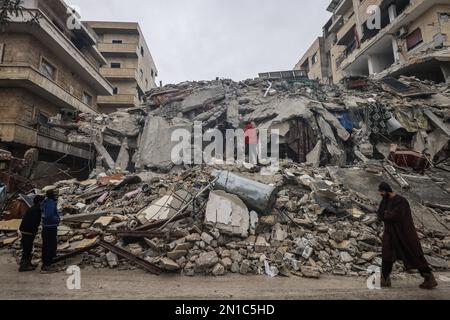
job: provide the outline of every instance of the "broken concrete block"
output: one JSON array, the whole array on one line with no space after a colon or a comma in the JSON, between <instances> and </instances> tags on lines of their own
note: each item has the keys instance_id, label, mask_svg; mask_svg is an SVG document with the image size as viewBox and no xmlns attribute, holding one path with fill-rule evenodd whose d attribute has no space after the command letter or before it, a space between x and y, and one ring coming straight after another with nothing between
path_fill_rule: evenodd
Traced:
<instances>
[{"instance_id":1,"label":"broken concrete block","mask_svg":"<svg viewBox=\"0 0 450 320\"><path fill-rule=\"evenodd\" d=\"M240 269L240 266L238 262L233 262L232 266L231 267L231 272L234 273L239 273Z\"/></svg>"},{"instance_id":2,"label":"broken concrete block","mask_svg":"<svg viewBox=\"0 0 450 320\"><path fill-rule=\"evenodd\" d=\"M169 168L175 164L172 158L172 151L180 142L172 142L172 133L178 130L186 130L191 133L192 129L192 124L186 120L174 118L170 123L162 117L149 116L147 120L144 129L142 133L138 151L136 155L136 164L137 168L143 168L147 167L154 168Z\"/></svg>"},{"instance_id":3,"label":"broken concrete block","mask_svg":"<svg viewBox=\"0 0 450 320\"><path fill-rule=\"evenodd\" d=\"M255 243L255 251L259 253L264 252L270 245L263 236L258 236Z\"/></svg>"},{"instance_id":4,"label":"broken concrete block","mask_svg":"<svg viewBox=\"0 0 450 320\"><path fill-rule=\"evenodd\" d=\"M180 269L180 267L176 262L169 258L162 258L160 261L161 268L162 268L168 271L175 271Z\"/></svg>"},{"instance_id":5,"label":"broken concrete block","mask_svg":"<svg viewBox=\"0 0 450 320\"><path fill-rule=\"evenodd\" d=\"M194 233L189 235L184 239L188 242L197 242L202 240L201 235L197 233Z\"/></svg>"},{"instance_id":6,"label":"broken concrete block","mask_svg":"<svg viewBox=\"0 0 450 320\"><path fill-rule=\"evenodd\" d=\"M330 236L330 238L334 240L337 243L341 243L345 240L347 239L347 233L343 231L339 230L335 232L333 232Z\"/></svg>"},{"instance_id":7,"label":"broken concrete block","mask_svg":"<svg viewBox=\"0 0 450 320\"><path fill-rule=\"evenodd\" d=\"M207 204L205 216L205 224L212 226L218 229L223 233L239 236L246 238L248 235L250 224L250 219L249 212L243 201L236 196L220 190L218 191L214 191L210 193L209 200Z\"/></svg>"},{"instance_id":8,"label":"broken concrete block","mask_svg":"<svg viewBox=\"0 0 450 320\"><path fill-rule=\"evenodd\" d=\"M278 242L282 242L287 238L288 234L278 222L273 228L272 231L272 238L273 240Z\"/></svg>"},{"instance_id":9,"label":"broken concrete block","mask_svg":"<svg viewBox=\"0 0 450 320\"><path fill-rule=\"evenodd\" d=\"M208 103L219 101L225 99L225 92L223 87L216 87L208 88L196 91L185 98L182 102L180 110L181 112L185 113L204 106Z\"/></svg>"},{"instance_id":10,"label":"broken concrete block","mask_svg":"<svg viewBox=\"0 0 450 320\"><path fill-rule=\"evenodd\" d=\"M222 259L220 263L223 265L226 270L229 270L232 266L233 263L231 259L232 258L226 257Z\"/></svg>"},{"instance_id":11,"label":"broken concrete block","mask_svg":"<svg viewBox=\"0 0 450 320\"><path fill-rule=\"evenodd\" d=\"M239 271L240 274L245 275L249 272L250 266L250 261L246 260L244 260L241 264Z\"/></svg>"},{"instance_id":12,"label":"broken concrete block","mask_svg":"<svg viewBox=\"0 0 450 320\"><path fill-rule=\"evenodd\" d=\"M320 165L320 158L322 150L322 144L323 146L322 140L319 140L314 148L306 157L306 163L314 166L317 167Z\"/></svg>"},{"instance_id":13,"label":"broken concrete block","mask_svg":"<svg viewBox=\"0 0 450 320\"><path fill-rule=\"evenodd\" d=\"M192 249L193 245L192 243L180 243L182 244L177 244L174 250L175 251L183 250L188 251L191 249Z\"/></svg>"},{"instance_id":14,"label":"broken concrete block","mask_svg":"<svg viewBox=\"0 0 450 320\"><path fill-rule=\"evenodd\" d=\"M203 233L201 237L201 238L206 244L210 245L211 243L214 239L214 237L213 237L207 233Z\"/></svg>"},{"instance_id":15,"label":"broken concrete block","mask_svg":"<svg viewBox=\"0 0 450 320\"><path fill-rule=\"evenodd\" d=\"M123 171L127 170L130 160L130 158L128 149L128 142L127 138L124 138L120 149L119 154L116 160L115 167L120 169Z\"/></svg>"},{"instance_id":16,"label":"broken concrete block","mask_svg":"<svg viewBox=\"0 0 450 320\"><path fill-rule=\"evenodd\" d=\"M118 266L119 262L118 261L118 257L115 253L109 252L106 255L107 261L110 268L114 268Z\"/></svg>"},{"instance_id":17,"label":"broken concrete block","mask_svg":"<svg viewBox=\"0 0 450 320\"><path fill-rule=\"evenodd\" d=\"M187 203L191 200L192 196L188 192L184 190L179 190L174 194L165 196L154 202L147 208L143 211L137 215L138 220L143 224L153 221L158 220L163 220L168 219L174 216L177 212L180 209Z\"/></svg>"},{"instance_id":18,"label":"broken concrete block","mask_svg":"<svg viewBox=\"0 0 450 320\"><path fill-rule=\"evenodd\" d=\"M215 276L223 276L225 273L225 268L222 264L218 263L219 264L216 264L212 271L212 274Z\"/></svg>"},{"instance_id":19,"label":"broken concrete block","mask_svg":"<svg viewBox=\"0 0 450 320\"><path fill-rule=\"evenodd\" d=\"M315 268L314 267L302 266L300 269L300 271L304 277L309 278L319 279L320 277L320 272Z\"/></svg>"},{"instance_id":20,"label":"broken concrete block","mask_svg":"<svg viewBox=\"0 0 450 320\"><path fill-rule=\"evenodd\" d=\"M105 217L101 217L94 222L93 226L96 228L105 228L112 222L114 218L111 216L103 216Z\"/></svg>"},{"instance_id":21,"label":"broken concrete block","mask_svg":"<svg viewBox=\"0 0 450 320\"><path fill-rule=\"evenodd\" d=\"M378 256L378 253L372 252L366 252L362 254L361 259L365 260L366 261L371 262L374 258Z\"/></svg>"},{"instance_id":22,"label":"broken concrete block","mask_svg":"<svg viewBox=\"0 0 450 320\"><path fill-rule=\"evenodd\" d=\"M130 252L134 255L138 256L139 255L143 252L143 248L137 243L132 244L128 245L128 248Z\"/></svg>"},{"instance_id":23,"label":"broken concrete block","mask_svg":"<svg viewBox=\"0 0 450 320\"><path fill-rule=\"evenodd\" d=\"M340 257L342 262L344 263L348 263L353 261L354 260L352 256L347 252L344 251L340 253Z\"/></svg>"},{"instance_id":24,"label":"broken concrete block","mask_svg":"<svg viewBox=\"0 0 450 320\"><path fill-rule=\"evenodd\" d=\"M219 257L218 257L216 252L214 251L210 251L212 252L207 252L200 254L199 258L195 261L196 265L195 264L196 270L204 270L208 268L210 268L217 264L219 261Z\"/></svg>"},{"instance_id":25,"label":"broken concrete block","mask_svg":"<svg viewBox=\"0 0 450 320\"><path fill-rule=\"evenodd\" d=\"M302 254L302 257L307 260L312 256L313 252L314 251L312 247L308 246L307 246L304 250Z\"/></svg>"},{"instance_id":26,"label":"broken concrete block","mask_svg":"<svg viewBox=\"0 0 450 320\"><path fill-rule=\"evenodd\" d=\"M109 122L106 128L111 132L116 135L130 137L137 137L140 131L140 127L135 116L127 112L118 111L111 114L108 116L113 120Z\"/></svg>"},{"instance_id":27,"label":"broken concrete block","mask_svg":"<svg viewBox=\"0 0 450 320\"><path fill-rule=\"evenodd\" d=\"M237 262L240 263L243 259L242 255L237 251L235 250L231 250L230 252L230 256L233 261L233 262Z\"/></svg>"},{"instance_id":28,"label":"broken concrete block","mask_svg":"<svg viewBox=\"0 0 450 320\"><path fill-rule=\"evenodd\" d=\"M188 251L184 250L175 250L167 253L167 257L174 261L176 261L183 257L187 255Z\"/></svg>"}]
</instances>

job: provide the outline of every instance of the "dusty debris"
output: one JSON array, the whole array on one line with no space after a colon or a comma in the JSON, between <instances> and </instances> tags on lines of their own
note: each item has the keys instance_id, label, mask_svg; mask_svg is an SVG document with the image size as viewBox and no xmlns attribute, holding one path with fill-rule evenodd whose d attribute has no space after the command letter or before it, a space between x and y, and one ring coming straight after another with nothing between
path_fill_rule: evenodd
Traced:
<instances>
[{"instance_id":1,"label":"dusty debris","mask_svg":"<svg viewBox=\"0 0 450 320\"><path fill-rule=\"evenodd\" d=\"M421 91L406 98L383 82L367 79L347 86L326 86L295 77L291 79L256 79L237 83L230 80L203 82L188 82L154 89L146 93L146 105L108 115L82 115L76 124L58 117L52 120L53 125L64 128L71 142L96 148L99 156L97 166L85 181L65 180L26 190L32 195L52 188L59 192L58 207L63 216L59 231L59 261L83 254L81 263L100 268L131 268L138 266L152 273L177 272L190 276L201 274L220 276L229 272L244 274L297 275L317 279L323 274L366 276L369 266L380 266L382 224L376 218L378 199L377 186L382 181L388 181L410 200L425 251L434 269L448 268L449 250L450 197L448 149L449 89L410 78L397 80L413 87L420 83ZM280 130L280 164L266 177L267 165L262 161L249 167L217 162L209 166L190 163L171 163L171 133L178 128L192 132L194 121L202 121L203 129L242 129L249 120L258 129ZM20 222L9 205L0 222L0 243L19 252L17 232ZM11 178L11 154L0 153L1 173ZM18 219L6 221L7 216Z\"/></svg>"}]
</instances>

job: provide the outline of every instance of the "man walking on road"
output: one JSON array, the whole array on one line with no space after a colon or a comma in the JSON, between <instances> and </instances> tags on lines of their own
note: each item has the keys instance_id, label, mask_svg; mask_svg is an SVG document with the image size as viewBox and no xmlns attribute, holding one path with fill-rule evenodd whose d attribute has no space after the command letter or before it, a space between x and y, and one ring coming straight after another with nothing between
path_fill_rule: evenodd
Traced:
<instances>
[{"instance_id":1,"label":"man walking on road","mask_svg":"<svg viewBox=\"0 0 450 320\"><path fill-rule=\"evenodd\" d=\"M384 232L382 242L382 272L381 287L391 287L391 281L390 276L395 261L402 260L407 270L418 269L420 273L425 280L419 287L423 289L433 289L438 285L432 272L425 258L413 220L410 207L408 201L403 197L395 193L389 184L383 182L379 187L379 192L383 199L378 210L378 216L380 220L384 222Z\"/></svg>"},{"instance_id":2,"label":"man walking on road","mask_svg":"<svg viewBox=\"0 0 450 320\"><path fill-rule=\"evenodd\" d=\"M21 234L21 238L22 254L20 265L19 272L23 272L34 271L37 266L32 264L32 254L34 241L41 223L41 204L45 197L38 195L37 194L33 200L34 204L25 214L19 229Z\"/></svg>"},{"instance_id":3,"label":"man walking on road","mask_svg":"<svg viewBox=\"0 0 450 320\"><path fill-rule=\"evenodd\" d=\"M57 209L57 200L56 193L52 190L48 190L46 196L46 198L43 202L41 207L42 209L42 221L43 225L42 234L42 262L43 260L42 272L52 272L56 271L52 266L53 260L56 256L57 252L57 229L59 225L60 221L60 216Z\"/></svg>"}]
</instances>

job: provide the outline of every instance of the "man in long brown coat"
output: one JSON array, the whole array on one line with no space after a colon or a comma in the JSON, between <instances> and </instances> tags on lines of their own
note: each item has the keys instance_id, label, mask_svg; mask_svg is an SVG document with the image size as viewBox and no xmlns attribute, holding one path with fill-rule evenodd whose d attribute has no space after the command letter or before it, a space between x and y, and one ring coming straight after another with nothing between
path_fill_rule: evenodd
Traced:
<instances>
[{"instance_id":1,"label":"man in long brown coat","mask_svg":"<svg viewBox=\"0 0 450 320\"><path fill-rule=\"evenodd\" d=\"M380 194L383 198L378 211L378 218L384 222L384 232L382 242L382 272L381 287L391 287L390 275L395 261L399 260L403 261L404 265L407 270L417 269L425 280L419 287L423 289L433 289L438 285L430 268L424 256L422 248L413 220L409 203L404 197L397 195L387 183L382 183L379 187Z\"/></svg>"}]
</instances>

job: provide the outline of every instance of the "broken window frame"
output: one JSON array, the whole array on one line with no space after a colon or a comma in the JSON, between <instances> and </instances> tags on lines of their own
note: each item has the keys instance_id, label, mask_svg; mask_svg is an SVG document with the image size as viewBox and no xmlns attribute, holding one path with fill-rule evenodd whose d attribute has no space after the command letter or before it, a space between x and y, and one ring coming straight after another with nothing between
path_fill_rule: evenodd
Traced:
<instances>
[{"instance_id":1,"label":"broken window frame","mask_svg":"<svg viewBox=\"0 0 450 320\"><path fill-rule=\"evenodd\" d=\"M57 76L58 70L54 64L52 63L46 58L42 56L41 58L39 70L45 77L51 80L55 81L57 80Z\"/></svg>"}]
</instances>

